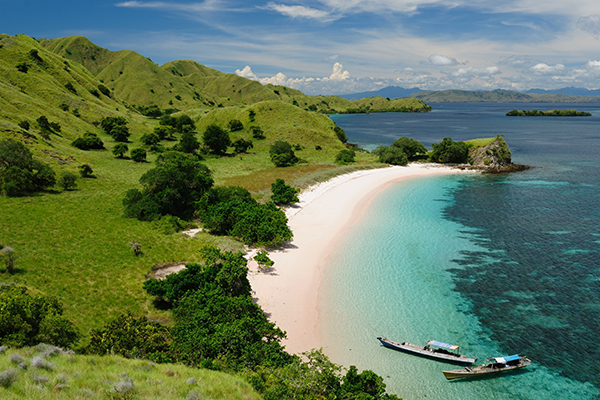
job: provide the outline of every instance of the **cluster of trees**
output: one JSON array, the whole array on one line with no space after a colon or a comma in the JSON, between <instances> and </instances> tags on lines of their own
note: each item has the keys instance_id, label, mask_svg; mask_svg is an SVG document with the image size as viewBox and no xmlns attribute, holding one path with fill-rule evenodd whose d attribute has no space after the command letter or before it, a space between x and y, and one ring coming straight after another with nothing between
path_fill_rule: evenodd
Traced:
<instances>
[{"instance_id":1,"label":"cluster of trees","mask_svg":"<svg viewBox=\"0 0 600 400\"><path fill-rule=\"evenodd\" d=\"M128 142L128 138L132 135L131 134L127 125L128 121L122 116L116 117L105 117L101 120L100 124L103 130L109 135L117 142Z\"/></svg>"},{"instance_id":2,"label":"cluster of trees","mask_svg":"<svg viewBox=\"0 0 600 400\"><path fill-rule=\"evenodd\" d=\"M34 159L32 154L26 146L19 142L11 140L0 141L0 193L9 196L16 196L21 194L37 192L52 187L56 184L56 175L53 169L49 165Z\"/></svg>"},{"instance_id":3,"label":"cluster of trees","mask_svg":"<svg viewBox=\"0 0 600 400\"><path fill-rule=\"evenodd\" d=\"M464 142L460 141L454 142L451 138L447 137L437 144L432 144L433 151L430 154L430 158L433 162L444 163L467 163L468 161L469 146Z\"/></svg>"},{"instance_id":4,"label":"cluster of trees","mask_svg":"<svg viewBox=\"0 0 600 400\"><path fill-rule=\"evenodd\" d=\"M520 110L515 109L508 112L505 116L591 116L592 114L588 112L582 112L574 110L556 110L558 109L548 111L530 110Z\"/></svg>"},{"instance_id":5,"label":"cluster of trees","mask_svg":"<svg viewBox=\"0 0 600 400\"><path fill-rule=\"evenodd\" d=\"M276 141L270 148L269 152L271 160L276 167L286 167L294 165L299 162L299 158L296 156L292 147L288 142L284 141Z\"/></svg>"},{"instance_id":6,"label":"cluster of trees","mask_svg":"<svg viewBox=\"0 0 600 400\"><path fill-rule=\"evenodd\" d=\"M286 353L280 342L286 334L268 320L261 308L252 300L251 289L247 276L246 260L243 255L220 251L213 247L202 248L204 264L188 264L186 269L163 280L150 279L143 284L148 293L169 304L173 308L174 323L171 328L128 314L124 314L100 329L93 330L87 352L93 354L105 354L113 352L129 357L143 357L158 362L183 362L189 365L239 374L246 377L253 387L267 399L298 398L398 399L393 395L386 394L383 379L371 371L360 372L353 366L344 374L341 367L331 362L319 350L305 354L305 359Z\"/></svg>"},{"instance_id":7,"label":"cluster of trees","mask_svg":"<svg viewBox=\"0 0 600 400\"><path fill-rule=\"evenodd\" d=\"M86 132L83 136L76 139L71 143L73 146L82 150L89 150L96 149L100 150L105 148L104 144L100 138L94 133Z\"/></svg>"},{"instance_id":8,"label":"cluster of trees","mask_svg":"<svg viewBox=\"0 0 600 400\"><path fill-rule=\"evenodd\" d=\"M19 347L36 345L41 342L63 347L67 347L78 341L79 333L74 324L64 317L62 307L59 301L55 297L29 294L26 287L11 285L0 286L0 342L4 345Z\"/></svg>"},{"instance_id":9,"label":"cluster of trees","mask_svg":"<svg viewBox=\"0 0 600 400\"><path fill-rule=\"evenodd\" d=\"M393 143L390 147L380 146L373 151L379 158L379 162L395 165L405 165L410 161L415 161L421 159L427 158L427 150L424 145L414 139L406 137L401 137Z\"/></svg>"},{"instance_id":10,"label":"cluster of trees","mask_svg":"<svg viewBox=\"0 0 600 400\"><path fill-rule=\"evenodd\" d=\"M204 223L204 228L216 234L224 234L240 238L246 244L266 247L271 246L278 246L292 238L292 233L287 224L287 218L284 212L272 203L262 204L253 199L248 191L240 187L214 187L207 191L198 203L198 216Z\"/></svg>"}]
</instances>

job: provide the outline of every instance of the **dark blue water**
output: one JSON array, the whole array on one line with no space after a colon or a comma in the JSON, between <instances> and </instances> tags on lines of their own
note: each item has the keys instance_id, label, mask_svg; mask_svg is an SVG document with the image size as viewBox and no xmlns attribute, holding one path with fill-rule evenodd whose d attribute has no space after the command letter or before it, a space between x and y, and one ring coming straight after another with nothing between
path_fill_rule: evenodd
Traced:
<instances>
[{"instance_id":1,"label":"dark blue water","mask_svg":"<svg viewBox=\"0 0 600 400\"><path fill-rule=\"evenodd\" d=\"M462 312L476 318L481 335L490 338L499 350L507 354L515 350L531 358L536 365L568 381L580 382L600 387L600 223L600 104L445 104L432 104L434 111L426 114L395 113L333 116L333 120L346 131L349 141L370 149L380 145L388 145L401 136L413 137L428 147L446 137L463 140L503 135L512 152L513 162L535 167L525 172L501 175L453 176L445 189L441 218L458 225L461 237L474 245L451 256L449 270L455 292L469 302ZM505 117L505 112L515 109L574 109L593 113L593 117Z\"/></svg>"}]
</instances>

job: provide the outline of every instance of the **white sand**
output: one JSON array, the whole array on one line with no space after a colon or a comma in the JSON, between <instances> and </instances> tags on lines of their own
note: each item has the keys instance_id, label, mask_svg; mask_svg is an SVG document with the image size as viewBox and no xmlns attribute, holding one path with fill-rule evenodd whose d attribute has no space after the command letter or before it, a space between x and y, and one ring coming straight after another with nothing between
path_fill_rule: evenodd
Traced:
<instances>
[{"instance_id":1,"label":"white sand","mask_svg":"<svg viewBox=\"0 0 600 400\"><path fill-rule=\"evenodd\" d=\"M347 228L361 216L363 211L375 195L388 185L406 178L437 174L464 173L465 171L429 164L411 164L405 167L393 167L375 170L359 171L337 177L313 187L300 194L300 203L286 211L289 221L289 225L294 235L292 242L277 251L270 252L269 256L275 263L271 271L266 273L259 272L254 261L249 262L250 273L249 278L259 304L277 326L287 332L287 338L283 343L289 353L299 353L322 347L318 332L319 321L318 306L318 295L322 273L331 251Z\"/></svg>"}]
</instances>

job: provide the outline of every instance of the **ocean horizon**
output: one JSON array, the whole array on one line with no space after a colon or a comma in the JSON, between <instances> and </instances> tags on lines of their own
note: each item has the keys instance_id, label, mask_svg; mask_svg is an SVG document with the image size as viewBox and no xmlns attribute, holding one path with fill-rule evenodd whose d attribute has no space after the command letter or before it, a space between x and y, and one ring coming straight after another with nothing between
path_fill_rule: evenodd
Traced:
<instances>
[{"instance_id":1,"label":"ocean horizon","mask_svg":"<svg viewBox=\"0 0 600 400\"><path fill-rule=\"evenodd\" d=\"M594 343L600 319L600 264L597 257L600 246L600 216L596 206L600 203L600 163L597 158L600 140L600 112L596 104L577 105L578 110L592 112L593 117L503 117L506 112L525 105L498 104L436 104L432 113L415 115L400 113L332 116L335 122L345 130L351 142L372 149L378 145L389 145L400 136L413 137L427 146L446 137L461 140L504 135L516 163L533 166L529 171L499 175L443 175L404 180L383 190L372 202L361 218L344 234L328 260L320 288L319 319L324 350L334 362L372 370L384 377L389 391L404 398L473 399L488 397L499 399L591 399L600 397L598 350ZM460 345L462 352L481 359L518 353L529 357L533 363L527 369L490 379L448 382L440 371L458 367L383 348L375 337L424 344L429 338ZM554 104L526 105L531 109L565 108Z\"/></svg>"}]
</instances>

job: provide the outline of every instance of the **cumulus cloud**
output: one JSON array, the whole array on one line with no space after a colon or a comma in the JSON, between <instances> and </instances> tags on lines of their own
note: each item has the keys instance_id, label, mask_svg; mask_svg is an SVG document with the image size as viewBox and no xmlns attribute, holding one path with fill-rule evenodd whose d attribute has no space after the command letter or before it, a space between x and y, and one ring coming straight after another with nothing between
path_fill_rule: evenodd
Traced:
<instances>
[{"instance_id":1,"label":"cumulus cloud","mask_svg":"<svg viewBox=\"0 0 600 400\"><path fill-rule=\"evenodd\" d=\"M539 63L529 69L535 74L538 75L550 75L558 73L564 70L565 66L561 64L556 64L555 66L551 66L544 63Z\"/></svg>"},{"instance_id":2,"label":"cumulus cloud","mask_svg":"<svg viewBox=\"0 0 600 400\"><path fill-rule=\"evenodd\" d=\"M590 33L594 37L598 40L600 37L600 15L592 15L588 16L582 17L577 21L577 27L583 31Z\"/></svg>"},{"instance_id":3,"label":"cumulus cloud","mask_svg":"<svg viewBox=\"0 0 600 400\"><path fill-rule=\"evenodd\" d=\"M253 72L250 66L245 66L242 70L236 69L235 73L239 76L249 79L258 81L259 79Z\"/></svg>"},{"instance_id":4,"label":"cumulus cloud","mask_svg":"<svg viewBox=\"0 0 600 400\"><path fill-rule=\"evenodd\" d=\"M348 71L344 71L343 68L342 64L338 63L335 63L333 68L333 72L330 76L329 79L334 80L345 80L350 78L350 74Z\"/></svg>"},{"instance_id":5,"label":"cumulus cloud","mask_svg":"<svg viewBox=\"0 0 600 400\"><path fill-rule=\"evenodd\" d=\"M313 19L325 22L332 21L338 18L328 12L304 6L294 5L296 6L290 6L271 2L267 4L266 8L277 12L292 18L296 18Z\"/></svg>"},{"instance_id":6,"label":"cumulus cloud","mask_svg":"<svg viewBox=\"0 0 600 400\"><path fill-rule=\"evenodd\" d=\"M454 58L450 58L446 56L442 55L434 54L429 57L429 62L434 65L439 66L454 66L459 64L457 60Z\"/></svg>"}]
</instances>

